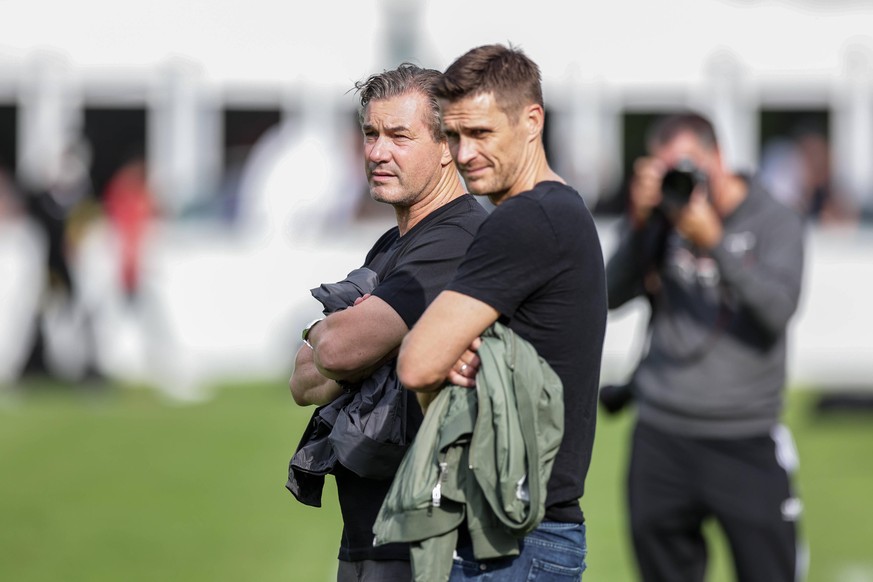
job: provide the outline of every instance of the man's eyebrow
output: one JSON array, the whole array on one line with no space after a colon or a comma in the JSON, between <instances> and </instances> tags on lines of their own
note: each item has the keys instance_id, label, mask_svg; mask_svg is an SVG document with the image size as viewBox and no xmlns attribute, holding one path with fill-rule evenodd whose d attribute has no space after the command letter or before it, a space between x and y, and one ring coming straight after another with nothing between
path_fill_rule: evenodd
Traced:
<instances>
[{"instance_id":1,"label":"man's eyebrow","mask_svg":"<svg viewBox=\"0 0 873 582\"><path fill-rule=\"evenodd\" d=\"M404 125L398 125L394 126L386 126L386 131L392 133L406 132L409 131L409 127Z\"/></svg>"},{"instance_id":2,"label":"man's eyebrow","mask_svg":"<svg viewBox=\"0 0 873 582\"><path fill-rule=\"evenodd\" d=\"M394 134L394 133L409 132L411 127L405 125L398 125L394 126L383 126L383 132ZM366 123L361 126L363 131L373 130L377 127L372 124Z\"/></svg>"}]
</instances>

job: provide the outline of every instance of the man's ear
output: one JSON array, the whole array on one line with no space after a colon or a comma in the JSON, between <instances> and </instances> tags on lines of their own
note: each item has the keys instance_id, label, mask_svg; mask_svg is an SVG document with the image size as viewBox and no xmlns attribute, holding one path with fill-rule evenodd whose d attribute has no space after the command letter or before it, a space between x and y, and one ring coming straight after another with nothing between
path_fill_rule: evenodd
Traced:
<instances>
[{"instance_id":1,"label":"man's ear","mask_svg":"<svg viewBox=\"0 0 873 582\"><path fill-rule=\"evenodd\" d=\"M538 104L531 104L524 110L523 117L523 121L527 127L529 140L539 139L542 134L544 126L544 118L545 116L543 107Z\"/></svg>"},{"instance_id":2,"label":"man's ear","mask_svg":"<svg viewBox=\"0 0 873 582\"><path fill-rule=\"evenodd\" d=\"M441 141L441 165L445 167L446 166L453 163L454 161L452 157L450 149L448 144L448 140L444 138Z\"/></svg>"}]
</instances>

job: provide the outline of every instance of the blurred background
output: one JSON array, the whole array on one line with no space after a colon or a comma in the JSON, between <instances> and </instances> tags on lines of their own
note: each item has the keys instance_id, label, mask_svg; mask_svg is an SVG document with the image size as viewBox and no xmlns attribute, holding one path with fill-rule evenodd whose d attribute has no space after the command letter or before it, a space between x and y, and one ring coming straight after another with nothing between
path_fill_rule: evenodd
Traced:
<instances>
[{"instance_id":1,"label":"blurred background","mask_svg":"<svg viewBox=\"0 0 873 582\"><path fill-rule=\"evenodd\" d=\"M106 0L0 0L0 580L329 580L333 578L340 517L329 490L321 510L301 507L283 488L285 467L311 411L295 408L286 390L301 327L321 310L308 289L344 278L394 218L392 211L369 200L363 173L353 82L406 60L441 70L471 47L499 41L521 47L542 69L547 112L546 147L554 168L582 194L597 220L607 254L626 200L625 179L635 157L643 153L646 126L658 114L692 106L713 118L729 161L737 170L759 173L777 197L807 215L807 260L802 301L790 332L788 421L798 440L811 550L811 581L873 582L873 379L873 3L866 0L624 0L576 6L558 0L486 2L407 0L301 3L252 0L113 2ZM628 419L604 417L601 421L585 506L592 550L587 580L631 580L621 492ZM603 383L624 380L637 360L645 306L634 304L610 315L603 366ZM724 560L716 560L712 580L730 580Z\"/></svg>"}]
</instances>

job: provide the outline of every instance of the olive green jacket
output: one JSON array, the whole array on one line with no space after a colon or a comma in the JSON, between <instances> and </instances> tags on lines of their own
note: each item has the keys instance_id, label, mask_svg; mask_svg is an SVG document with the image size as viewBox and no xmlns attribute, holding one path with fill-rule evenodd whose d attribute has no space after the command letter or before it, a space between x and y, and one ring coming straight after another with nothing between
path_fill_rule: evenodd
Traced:
<instances>
[{"instance_id":1,"label":"olive green jacket","mask_svg":"<svg viewBox=\"0 0 873 582\"><path fill-rule=\"evenodd\" d=\"M440 582L449 578L459 528L465 520L477 560L518 554L518 539L538 526L545 512L546 485L564 432L563 389L559 377L531 344L497 322L484 333L478 353L481 361L474 390L449 384L430 405L412 447L407 451L374 524L374 546L394 542L410 542L414 581Z\"/></svg>"}]
</instances>

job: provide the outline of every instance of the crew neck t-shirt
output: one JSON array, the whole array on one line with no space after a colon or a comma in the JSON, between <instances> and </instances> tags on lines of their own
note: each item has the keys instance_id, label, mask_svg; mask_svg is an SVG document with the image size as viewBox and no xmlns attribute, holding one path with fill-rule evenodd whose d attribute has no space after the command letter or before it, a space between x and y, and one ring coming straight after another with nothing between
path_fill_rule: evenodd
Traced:
<instances>
[{"instance_id":1,"label":"crew neck t-shirt","mask_svg":"<svg viewBox=\"0 0 873 582\"><path fill-rule=\"evenodd\" d=\"M580 506L594 441L600 369L607 314L607 302L604 262L599 238L593 218L578 192L559 182L547 181L506 200L496 207L481 226L449 289L482 301L500 312L499 320L532 344L540 355L550 364L562 381L565 410L565 429L548 484L545 520L582 523L585 518Z\"/></svg>"},{"instance_id":2,"label":"crew neck t-shirt","mask_svg":"<svg viewBox=\"0 0 873 582\"><path fill-rule=\"evenodd\" d=\"M367 255L364 265L379 274L379 282L371 294L383 300L399 314L409 328L413 326L427 307L452 279L476 232L489 213L470 195L466 194L433 211L401 237L397 227L392 228L379 238ZM391 484L391 480L378 480L362 478L340 465L334 470L343 522L343 530L339 553L339 560L352 561L371 559L409 559L408 544L389 544L373 548L373 526L379 510ZM407 404L407 431L413 434L421 424L422 414L414 393L406 390Z\"/></svg>"}]
</instances>

